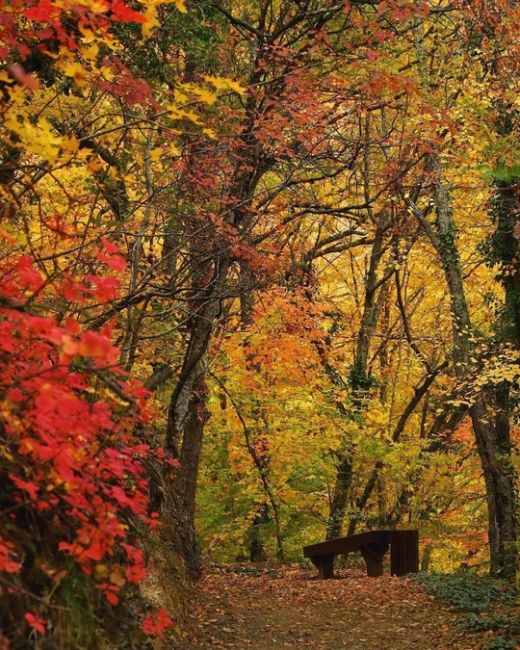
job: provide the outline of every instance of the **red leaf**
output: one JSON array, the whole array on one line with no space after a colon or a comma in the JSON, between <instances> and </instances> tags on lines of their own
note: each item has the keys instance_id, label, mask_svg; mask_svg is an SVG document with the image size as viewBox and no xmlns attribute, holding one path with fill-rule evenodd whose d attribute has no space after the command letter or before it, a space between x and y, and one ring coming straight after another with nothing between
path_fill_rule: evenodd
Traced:
<instances>
[{"instance_id":1,"label":"red leaf","mask_svg":"<svg viewBox=\"0 0 520 650\"><path fill-rule=\"evenodd\" d=\"M30 90L36 90L40 88L40 83L38 79L33 75L26 72L23 67L19 64L12 64L8 66L8 70L12 75L19 83L25 87Z\"/></svg>"},{"instance_id":2,"label":"red leaf","mask_svg":"<svg viewBox=\"0 0 520 650\"><path fill-rule=\"evenodd\" d=\"M40 0L37 6L33 7L27 8L24 13L25 17L31 20L40 21L40 22L47 21L47 22L54 18L57 13L58 9L48 0Z\"/></svg>"},{"instance_id":3,"label":"red leaf","mask_svg":"<svg viewBox=\"0 0 520 650\"><path fill-rule=\"evenodd\" d=\"M39 490L38 486L34 483L25 481L13 474L9 474L9 477L14 484L20 489L28 493L31 499L33 500L37 499Z\"/></svg>"},{"instance_id":4,"label":"red leaf","mask_svg":"<svg viewBox=\"0 0 520 650\"><path fill-rule=\"evenodd\" d=\"M45 627L46 623L45 619L37 617L36 615L31 612L26 612L24 617L32 628L41 634L45 634Z\"/></svg>"},{"instance_id":5,"label":"red leaf","mask_svg":"<svg viewBox=\"0 0 520 650\"><path fill-rule=\"evenodd\" d=\"M157 611L147 616L143 619L142 626L143 631L148 635L155 636L163 638L166 630L173 627L174 624L164 607Z\"/></svg>"},{"instance_id":6,"label":"red leaf","mask_svg":"<svg viewBox=\"0 0 520 650\"><path fill-rule=\"evenodd\" d=\"M129 23L134 22L143 23L146 21L146 17L142 14L132 9L126 5L121 0L117 0L111 4L111 16L115 21Z\"/></svg>"}]
</instances>

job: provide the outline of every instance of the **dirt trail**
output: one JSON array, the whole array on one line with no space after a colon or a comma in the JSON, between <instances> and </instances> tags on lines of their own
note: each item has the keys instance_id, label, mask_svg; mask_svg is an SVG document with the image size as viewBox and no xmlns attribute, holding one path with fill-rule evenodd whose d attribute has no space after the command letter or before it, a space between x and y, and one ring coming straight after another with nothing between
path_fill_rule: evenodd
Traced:
<instances>
[{"instance_id":1,"label":"dirt trail","mask_svg":"<svg viewBox=\"0 0 520 650\"><path fill-rule=\"evenodd\" d=\"M410 649L419 650L473 650L483 647L483 637L463 632L459 625L461 617L425 593L413 580L386 576L370 580L360 571L349 570L340 574L339 578L327 581L317 580L313 571L300 568L282 567L260 569L249 567L222 567L207 574L197 587L190 610L191 622L179 647L183 650L195 650L209 648L225 648L265 650L285 649L362 650Z\"/></svg>"}]
</instances>

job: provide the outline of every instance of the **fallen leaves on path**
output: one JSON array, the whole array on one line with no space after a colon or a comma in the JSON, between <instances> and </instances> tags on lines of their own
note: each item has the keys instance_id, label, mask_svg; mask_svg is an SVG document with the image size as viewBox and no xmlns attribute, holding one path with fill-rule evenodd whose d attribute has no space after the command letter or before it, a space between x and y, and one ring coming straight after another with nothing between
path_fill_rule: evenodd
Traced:
<instances>
[{"instance_id":1,"label":"fallen leaves on path","mask_svg":"<svg viewBox=\"0 0 520 650\"><path fill-rule=\"evenodd\" d=\"M184 641L177 647L183 650L218 648L269 650L286 649L337 650L341 649L362 650L412 649L417 650L474 650L482 647L482 636L470 634L459 627L461 617L425 593L414 580L384 576L375 580L356 570L341 571L335 580L318 580L312 570L299 567L273 567L225 566L213 568L196 587L191 608L191 621L184 633Z\"/></svg>"}]
</instances>

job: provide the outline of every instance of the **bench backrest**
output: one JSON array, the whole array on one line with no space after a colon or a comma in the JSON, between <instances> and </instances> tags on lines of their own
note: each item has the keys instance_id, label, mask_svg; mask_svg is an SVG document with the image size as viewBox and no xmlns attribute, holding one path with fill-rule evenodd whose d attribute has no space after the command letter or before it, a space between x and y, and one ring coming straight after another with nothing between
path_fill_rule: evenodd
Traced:
<instances>
[{"instance_id":1,"label":"bench backrest","mask_svg":"<svg viewBox=\"0 0 520 650\"><path fill-rule=\"evenodd\" d=\"M331 540L306 546L304 548L304 557L310 558L325 555L337 555L357 550L361 547L370 544L391 544L394 532L400 532L402 531L384 530L377 530Z\"/></svg>"}]
</instances>

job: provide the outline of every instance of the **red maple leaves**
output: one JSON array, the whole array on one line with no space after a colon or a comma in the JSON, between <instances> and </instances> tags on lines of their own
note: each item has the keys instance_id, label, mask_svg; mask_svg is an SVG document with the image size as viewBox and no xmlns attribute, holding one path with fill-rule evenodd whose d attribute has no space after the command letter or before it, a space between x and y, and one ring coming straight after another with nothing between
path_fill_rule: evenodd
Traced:
<instances>
[{"instance_id":1,"label":"red maple leaves","mask_svg":"<svg viewBox=\"0 0 520 650\"><path fill-rule=\"evenodd\" d=\"M142 625L143 631L150 636L163 637L166 630L173 627L173 623L164 608L160 608L160 609L144 618Z\"/></svg>"},{"instance_id":2,"label":"red maple leaves","mask_svg":"<svg viewBox=\"0 0 520 650\"><path fill-rule=\"evenodd\" d=\"M9 306L0 309L0 442L1 466L0 511L6 514L0 524L0 572L5 574L11 585L12 598L23 598L31 586L25 585L21 571L28 553L27 538L16 533L29 520L33 523L32 538L47 540L46 574L50 576L68 571L71 559L113 606L126 582L140 582L146 575L145 557L136 544L138 526L154 529L157 525L157 514L149 512L148 483L145 463L155 452L137 435L137 428L145 425L149 417L146 408L147 391L137 381L126 381L117 367L118 351L105 334L82 329L73 319L60 324L55 319L28 313L24 305L26 297L41 286L42 278L29 257L22 257L3 264L3 299ZM123 408L119 399L104 386L96 385L89 371L89 362L100 368L115 368L120 391L128 397L128 405ZM28 611L24 617L31 628L41 634L45 634L45 620ZM154 635L169 626L162 614L154 623L146 623ZM121 256L107 241L102 251L111 260Z\"/></svg>"}]
</instances>

